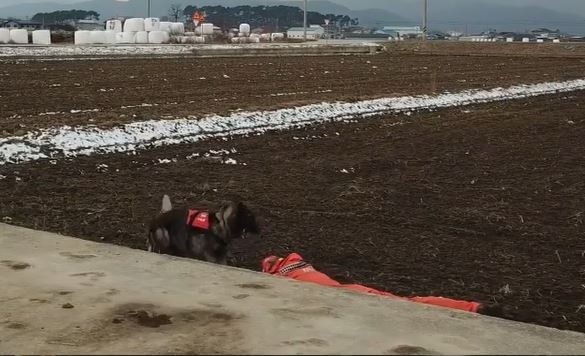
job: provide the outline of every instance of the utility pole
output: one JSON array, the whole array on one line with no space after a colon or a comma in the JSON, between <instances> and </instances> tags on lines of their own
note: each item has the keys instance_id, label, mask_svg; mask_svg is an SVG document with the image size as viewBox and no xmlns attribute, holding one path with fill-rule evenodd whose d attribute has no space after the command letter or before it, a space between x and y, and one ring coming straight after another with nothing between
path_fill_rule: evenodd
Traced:
<instances>
[{"instance_id":1,"label":"utility pole","mask_svg":"<svg viewBox=\"0 0 585 356\"><path fill-rule=\"evenodd\" d=\"M309 0L304 0L304 40L306 43L307 39L307 1Z\"/></svg>"},{"instance_id":2,"label":"utility pole","mask_svg":"<svg viewBox=\"0 0 585 356\"><path fill-rule=\"evenodd\" d=\"M428 0L423 0L423 40L425 40L426 42L428 30Z\"/></svg>"},{"instance_id":3,"label":"utility pole","mask_svg":"<svg viewBox=\"0 0 585 356\"><path fill-rule=\"evenodd\" d=\"M148 2L148 6L147 17L150 18L151 16L151 0L147 0Z\"/></svg>"}]
</instances>

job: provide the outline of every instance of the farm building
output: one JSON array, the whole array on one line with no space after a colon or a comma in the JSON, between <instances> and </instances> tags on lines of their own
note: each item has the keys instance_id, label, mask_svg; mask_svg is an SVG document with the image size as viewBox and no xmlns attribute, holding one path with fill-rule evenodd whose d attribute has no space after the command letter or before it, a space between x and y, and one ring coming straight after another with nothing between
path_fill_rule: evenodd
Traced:
<instances>
[{"instance_id":1,"label":"farm building","mask_svg":"<svg viewBox=\"0 0 585 356\"><path fill-rule=\"evenodd\" d=\"M82 30L88 31L99 30L103 30L105 26L104 23L97 20L85 20L79 19L81 20L72 20L66 21L66 24L70 25L81 31Z\"/></svg>"},{"instance_id":2,"label":"farm building","mask_svg":"<svg viewBox=\"0 0 585 356\"><path fill-rule=\"evenodd\" d=\"M322 38L325 32L324 28L318 25L312 25L307 28L307 39L316 40ZM304 27L292 27L287 32L287 37L293 39L304 39Z\"/></svg>"},{"instance_id":3,"label":"farm building","mask_svg":"<svg viewBox=\"0 0 585 356\"><path fill-rule=\"evenodd\" d=\"M399 26L386 26L379 30L373 33L376 34L381 34L396 38L418 37L422 36L423 33L420 26L413 26L409 27Z\"/></svg>"}]
</instances>

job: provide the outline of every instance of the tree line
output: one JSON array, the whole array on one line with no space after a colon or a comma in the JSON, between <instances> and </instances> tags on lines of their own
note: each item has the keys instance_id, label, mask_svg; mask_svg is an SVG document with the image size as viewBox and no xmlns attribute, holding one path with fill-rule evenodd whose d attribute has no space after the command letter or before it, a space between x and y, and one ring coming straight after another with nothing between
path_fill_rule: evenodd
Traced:
<instances>
[{"instance_id":1,"label":"tree line","mask_svg":"<svg viewBox=\"0 0 585 356\"><path fill-rule=\"evenodd\" d=\"M48 13L38 13L33 16L32 19L34 21L46 23L59 23L68 20L97 20L100 18L100 14L94 11L76 10L63 10L61 11L56 11Z\"/></svg>"},{"instance_id":2,"label":"tree line","mask_svg":"<svg viewBox=\"0 0 585 356\"><path fill-rule=\"evenodd\" d=\"M303 26L304 18L303 10L298 7L286 6L282 5L276 6L238 6L234 7L212 6L208 6L198 7L189 5L183 9L183 14L186 18L190 18L193 13L197 11L206 14L206 21L225 29L237 27L242 23L246 23L250 24L252 28L257 27L269 27L273 29L296 27ZM325 24L325 20L329 20L331 24L335 24L339 27L344 28L351 26L355 26L359 24L359 19L345 15L325 14L309 11L307 14L309 24Z\"/></svg>"}]
</instances>

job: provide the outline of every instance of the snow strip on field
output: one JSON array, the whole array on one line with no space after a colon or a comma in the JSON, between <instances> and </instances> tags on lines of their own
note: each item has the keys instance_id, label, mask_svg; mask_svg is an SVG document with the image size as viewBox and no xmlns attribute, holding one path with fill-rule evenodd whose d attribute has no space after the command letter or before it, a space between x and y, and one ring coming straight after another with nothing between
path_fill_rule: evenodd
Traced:
<instances>
[{"instance_id":1,"label":"snow strip on field","mask_svg":"<svg viewBox=\"0 0 585 356\"><path fill-rule=\"evenodd\" d=\"M386 98L349 103L341 102L316 104L272 111L236 112L226 116L213 115L202 118L192 118L144 121L131 123L115 128L103 129L91 126L49 128L24 135L0 139L0 164L26 162L40 159L121 152L132 153L138 150L167 145L194 142L209 138L216 138L234 135L261 134L270 131L303 127L312 124L345 120L358 117L365 118L388 112L403 112L410 113L416 110L425 110L524 98L534 96L573 91L585 89L585 79L567 81L514 86L507 88L496 88L489 90L472 90L455 93L447 93L435 96L413 96Z\"/></svg>"},{"instance_id":2,"label":"snow strip on field","mask_svg":"<svg viewBox=\"0 0 585 356\"><path fill-rule=\"evenodd\" d=\"M102 56L111 55L115 56L124 55L179 55L192 54L194 50L209 49L216 50L220 50L244 48L252 49L265 48L314 48L324 45L321 43L261 43L259 44L211 44L189 45L82 45L66 45L44 46L17 46L13 45L5 46L0 46L0 57L42 57L65 56ZM350 47L377 46L376 43L365 42L361 43L336 44Z\"/></svg>"}]
</instances>

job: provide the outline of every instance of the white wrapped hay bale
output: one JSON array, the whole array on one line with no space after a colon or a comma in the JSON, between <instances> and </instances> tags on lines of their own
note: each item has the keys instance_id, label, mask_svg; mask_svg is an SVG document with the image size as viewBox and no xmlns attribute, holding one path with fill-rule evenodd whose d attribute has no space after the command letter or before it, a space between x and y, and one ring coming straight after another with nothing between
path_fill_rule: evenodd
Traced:
<instances>
[{"instance_id":1,"label":"white wrapped hay bale","mask_svg":"<svg viewBox=\"0 0 585 356\"><path fill-rule=\"evenodd\" d=\"M202 35L213 35L214 31L214 25L210 23L205 23L201 25L201 31Z\"/></svg>"},{"instance_id":2,"label":"white wrapped hay bale","mask_svg":"<svg viewBox=\"0 0 585 356\"><path fill-rule=\"evenodd\" d=\"M134 33L138 32L145 31L145 23L144 19L140 18L130 18L125 21L124 26L124 31L122 32L129 33Z\"/></svg>"},{"instance_id":3,"label":"white wrapped hay bale","mask_svg":"<svg viewBox=\"0 0 585 356\"><path fill-rule=\"evenodd\" d=\"M524 43L529 43L530 41L530 39L528 38L523 38L522 41Z\"/></svg>"},{"instance_id":4,"label":"white wrapped hay bale","mask_svg":"<svg viewBox=\"0 0 585 356\"><path fill-rule=\"evenodd\" d=\"M239 27L239 35L243 37L248 37L251 31L250 25L246 23L242 23Z\"/></svg>"},{"instance_id":5,"label":"white wrapped hay bale","mask_svg":"<svg viewBox=\"0 0 585 356\"><path fill-rule=\"evenodd\" d=\"M176 35L184 35L185 31L184 24L182 23L178 23L172 23L170 27L170 33Z\"/></svg>"},{"instance_id":6,"label":"white wrapped hay bale","mask_svg":"<svg viewBox=\"0 0 585 356\"><path fill-rule=\"evenodd\" d=\"M119 32L108 30L109 31L104 31L105 44L116 44L116 37L117 33L121 33Z\"/></svg>"},{"instance_id":7,"label":"white wrapped hay bale","mask_svg":"<svg viewBox=\"0 0 585 356\"><path fill-rule=\"evenodd\" d=\"M544 40L542 39L537 39L537 43L544 43Z\"/></svg>"},{"instance_id":8,"label":"white wrapped hay bale","mask_svg":"<svg viewBox=\"0 0 585 356\"><path fill-rule=\"evenodd\" d=\"M51 32L48 30L37 30L32 33L33 44L42 45L50 45L51 43Z\"/></svg>"},{"instance_id":9,"label":"white wrapped hay bale","mask_svg":"<svg viewBox=\"0 0 585 356\"><path fill-rule=\"evenodd\" d=\"M82 45L91 44L91 42L90 31L76 31L74 35L74 41L76 45Z\"/></svg>"},{"instance_id":10,"label":"white wrapped hay bale","mask_svg":"<svg viewBox=\"0 0 585 356\"><path fill-rule=\"evenodd\" d=\"M118 33L123 31L122 21L120 20L108 20L106 23L106 31L113 31L114 33Z\"/></svg>"},{"instance_id":11,"label":"white wrapped hay bale","mask_svg":"<svg viewBox=\"0 0 585 356\"><path fill-rule=\"evenodd\" d=\"M272 41L284 40L285 36L284 33L272 33L271 36Z\"/></svg>"},{"instance_id":12,"label":"white wrapped hay bale","mask_svg":"<svg viewBox=\"0 0 585 356\"><path fill-rule=\"evenodd\" d=\"M190 36L192 37L196 35L196 33L194 32L185 32L185 36Z\"/></svg>"},{"instance_id":13,"label":"white wrapped hay bale","mask_svg":"<svg viewBox=\"0 0 585 356\"><path fill-rule=\"evenodd\" d=\"M149 43L149 39L148 32L144 31L136 32L135 43L140 44L147 44Z\"/></svg>"},{"instance_id":14,"label":"white wrapped hay bale","mask_svg":"<svg viewBox=\"0 0 585 356\"><path fill-rule=\"evenodd\" d=\"M553 39L553 43L559 43L562 41L559 39Z\"/></svg>"},{"instance_id":15,"label":"white wrapped hay bale","mask_svg":"<svg viewBox=\"0 0 585 356\"><path fill-rule=\"evenodd\" d=\"M0 44L6 44L10 42L10 30L5 28L0 28Z\"/></svg>"},{"instance_id":16,"label":"white wrapped hay bale","mask_svg":"<svg viewBox=\"0 0 585 356\"><path fill-rule=\"evenodd\" d=\"M152 44L159 44L168 43L170 40L170 36L168 32L164 31L152 31L154 32L149 32L149 43Z\"/></svg>"},{"instance_id":17,"label":"white wrapped hay bale","mask_svg":"<svg viewBox=\"0 0 585 356\"><path fill-rule=\"evenodd\" d=\"M118 44L123 43L124 37L123 38L123 33L121 32L119 32L115 34L115 43Z\"/></svg>"},{"instance_id":18,"label":"white wrapped hay bale","mask_svg":"<svg viewBox=\"0 0 585 356\"><path fill-rule=\"evenodd\" d=\"M251 43L260 43L260 38L258 37L251 37L249 38L250 42Z\"/></svg>"},{"instance_id":19,"label":"white wrapped hay bale","mask_svg":"<svg viewBox=\"0 0 585 356\"><path fill-rule=\"evenodd\" d=\"M132 32L122 32L120 33L116 33L116 44L134 44L136 40L136 33Z\"/></svg>"},{"instance_id":20,"label":"white wrapped hay bale","mask_svg":"<svg viewBox=\"0 0 585 356\"><path fill-rule=\"evenodd\" d=\"M147 18L144 20L145 30L146 32L159 31L160 29L160 19L158 18Z\"/></svg>"},{"instance_id":21,"label":"white wrapped hay bale","mask_svg":"<svg viewBox=\"0 0 585 356\"><path fill-rule=\"evenodd\" d=\"M193 38L195 42L195 43L199 43L201 44L206 42L205 37L201 36L194 36Z\"/></svg>"},{"instance_id":22,"label":"white wrapped hay bale","mask_svg":"<svg viewBox=\"0 0 585 356\"><path fill-rule=\"evenodd\" d=\"M240 39L241 38L235 37L234 36L231 40L231 42L235 44L238 43L239 43Z\"/></svg>"},{"instance_id":23,"label":"white wrapped hay bale","mask_svg":"<svg viewBox=\"0 0 585 356\"><path fill-rule=\"evenodd\" d=\"M269 34L261 34L260 36L260 40L266 42L270 41L271 39L271 35Z\"/></svg>"},{"instance_id":24,"label":"white wrapped hay bale","mask_svg":"<svg viewBox=\"0 0 585 356\"><path fill-rule=\"evenodd\" d=\"M90 32L90 42L93 44L107 44L105 31L95 30Z\"/></svg>"},{"instance_id":25,"label":"white wrapped hay bale","mask_svg":"<svg viewBox=\"0 0 585 356\"><path fill-rule=\"evenodd\" d=\"M136 32L122 32L121 35L121 42L117 42L119 43L126 44L132 44L136 43Z\"/></svg>"},{"instance_id":26,"label":"white wrapped hay bale","mask_svg":"<svg viewBox=\"0 0 585 356\"><path fill-rule=\"evenodd\" d=\"M506 43L507 42L509 43L514 42L514 38L510 37L506 39Z\"/></svg>"},{"instance_id":27,"label":"white wrapped hay bale","mask_svg":"<svg viewBox=\"0 0 585 356\"><path fill-rule=\"evenodd\" d=\"M160 31L171 32L171 28L172 22L160 22L159 29Z\"/></svg>"},{"instance_id":28,"label":"white wrapped hay bale","mask_svg":"<svg viewBox=\"0 0 585 356\"><path fill-rule=\"evenodd\" d=\"M27 44L29 43L28 38L28 31L25 29L14 29L10 30L10 41L11 41L17 44Z\"/></svg>"}]
</instances>

